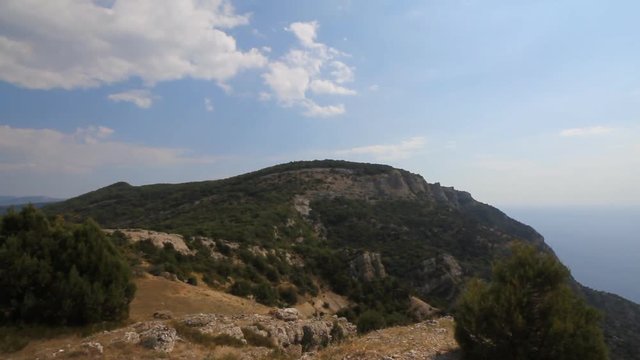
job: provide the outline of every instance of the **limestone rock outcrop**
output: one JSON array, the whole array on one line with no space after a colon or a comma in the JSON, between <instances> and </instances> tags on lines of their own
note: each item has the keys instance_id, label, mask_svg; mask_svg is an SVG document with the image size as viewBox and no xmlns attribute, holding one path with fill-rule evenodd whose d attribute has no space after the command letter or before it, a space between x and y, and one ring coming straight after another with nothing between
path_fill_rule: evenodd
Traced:
<instances>
[{"instance_id":1,"label":"limestone rock outcrop","mask_svg":"<svg viewBox=\"0 0 640 360\"><path fill-rule=\"evenodd\" d=\"M441 255L426 259L421 263L421 267L416 271L414 283L421 296L428 297L433 295L450 300L454 299L460 286L463 281L463 270L455 258L448 254L439 254Z\"/></svg>"},{"instance_id":2,"label":"limestone rock outcrop","mask_svg":"<svg viewBox=\"0 0 640 360\"><path fill-rule=\"evenodd\" d=\"M382 262L380 254L375 252L363 251L350 261L350 266L351 276L359 280L369 282L378 279L384 279L387 275L385 268Z\"/></svg>"}]
</instances>

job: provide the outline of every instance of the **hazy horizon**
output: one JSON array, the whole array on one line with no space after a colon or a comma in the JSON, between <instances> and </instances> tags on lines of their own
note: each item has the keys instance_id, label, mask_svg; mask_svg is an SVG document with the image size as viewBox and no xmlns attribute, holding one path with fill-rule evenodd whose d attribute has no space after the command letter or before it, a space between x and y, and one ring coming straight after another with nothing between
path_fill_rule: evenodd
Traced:
<instances>
[{"instance_id":1,"label":"hazy horizon","mask_svg":"<svg viewBox=\"0 0 640 360\"><path fill-rule=\"evenodd\" d=\"M640 206L632 207L505 207L501 209L509 216L534 228L545 237L545 242L552 247L558 257L571 271L573 276L582 284L594 289L614 293L640 304L640 261L640 221Z\"/></svg>"}]
</instances>

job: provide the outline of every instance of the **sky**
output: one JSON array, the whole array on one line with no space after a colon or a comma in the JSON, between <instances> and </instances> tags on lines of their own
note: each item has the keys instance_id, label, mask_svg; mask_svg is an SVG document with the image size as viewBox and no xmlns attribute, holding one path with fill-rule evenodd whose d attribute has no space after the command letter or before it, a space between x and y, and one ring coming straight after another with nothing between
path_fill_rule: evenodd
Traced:
<instances>
[{"instance_id":1,"label":"sky","mask_svg":"<svg viewBox=\"0 0 640 360\"><path fill-rule=\"evenodd\" d=\"M640 28L640 2L576 0L503 1L485 0L362 1L252 0L59 0L55 1L5 0L0 1L0 195L39 195L68 198L123 180L135 185L218 179L289 161L331 158L389 164L423 175L426 180L468 191L478 200L500 206L640 206Z\"/></svg>"}]
</instances>

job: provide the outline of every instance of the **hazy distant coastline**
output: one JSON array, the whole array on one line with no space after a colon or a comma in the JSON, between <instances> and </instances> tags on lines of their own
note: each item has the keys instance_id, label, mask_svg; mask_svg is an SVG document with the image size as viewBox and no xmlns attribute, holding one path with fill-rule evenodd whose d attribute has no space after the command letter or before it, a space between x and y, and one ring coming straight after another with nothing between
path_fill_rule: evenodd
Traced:
<instances>
[{"instance_id":1,"label":"hazy distant coastline","mask_svg":"<svg viewBox=\"0 0 640 360\"><path fill-rule=\"evenodd\" d=\"M640 249L640 207L515 207L503 206L502 209L510 216L533 227L544 236L547 243L552 247L563 263L567 265L576 279L583 284L592 288L615 293L640 304Z\"/></svg>"}]
</instances>

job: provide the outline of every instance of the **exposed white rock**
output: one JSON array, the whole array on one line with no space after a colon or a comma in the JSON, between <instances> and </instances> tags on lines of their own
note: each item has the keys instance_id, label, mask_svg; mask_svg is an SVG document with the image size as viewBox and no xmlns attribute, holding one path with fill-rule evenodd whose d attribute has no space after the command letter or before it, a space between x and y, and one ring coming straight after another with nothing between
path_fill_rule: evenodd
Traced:
<instances>
[{"instance_id":1,"label":"exposed white rock","mask_svg":"<svg viewBox=\"0 0 640 360\"><path fill-rule=\"evenodd\" d=\"M275 309L270 312L271 315L278 319L285 321L295 321L299 319L300 315L299 311L295 308L285 308L283 309Z\"/></svg>"}]
</instances>

